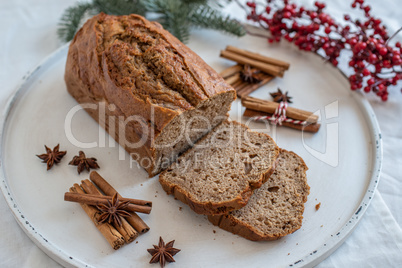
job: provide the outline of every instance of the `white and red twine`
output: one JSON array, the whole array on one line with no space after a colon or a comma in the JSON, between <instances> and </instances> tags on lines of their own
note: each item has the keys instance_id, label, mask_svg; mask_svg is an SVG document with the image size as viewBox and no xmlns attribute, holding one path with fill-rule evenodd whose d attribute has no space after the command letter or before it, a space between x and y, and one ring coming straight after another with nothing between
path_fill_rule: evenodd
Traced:
<instances>
[{"instance_id":1,"label":"white and red twine","mask_svg":"<svg viewBox=\"0 0 402 268\"><path fill-rule=\"evenodd\" d=\"M288 118L287 119L286 112L289 103L285 101L281 101L272 116L258 116L252 117L253 120L258 121L268 121L276 126L277 124L282 125L283 122L292 123L298 125L305 125L309 122L305 121Z\"/></svg>"}]
</instances>

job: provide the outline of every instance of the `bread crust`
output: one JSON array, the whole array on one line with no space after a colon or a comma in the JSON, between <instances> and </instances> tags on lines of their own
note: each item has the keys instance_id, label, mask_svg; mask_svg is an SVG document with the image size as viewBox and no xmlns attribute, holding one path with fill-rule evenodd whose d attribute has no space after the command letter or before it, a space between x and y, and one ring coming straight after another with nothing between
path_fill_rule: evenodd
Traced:
<instances>
[{"instance_id":1,"label":"bread crust","mask_svg":"<svg viewBox=\"0 0 402 268\"><path fill-rule=\"evenodd\" d=\"M304 205L301 210L299 215L297 215L297 223L287 233L277 234L263 234L257 229L253 226L245 222L239 220L228 213L224 215L208 215L208 219L212 224L232 233L243 237L249 240L256 241L270 241L279 239L298 230L301 227L303 218ZM280 153L285 152L297 156L301 161L301 165L305 170L309 170L303 159L293 152L282 149L280 149ZM309 193L310 188L306 181L306 186L307 192L303 196L303 203L307 202L307 197Z\"/></svg>"},{"instance_id":2,"label":"bread crust","mask_svg":"<svg viewBox=\"0 0 402 268\"><path fill-rule=\"evenodd\" d=\"M258 182L254 184L250 184L232 200L221 202L216 203L212 202L200 202L194 199L189 192L187 192L179 186L168 181L164 179L166 171L162 172L159 177L159 181L163 188L167 194L172 195L177 199L188 205L192 210L198 214L211 215L222 215L226 214L231 211L239 209L245 206L253 193L254 190L259 188L264 183L268 180L274 171L277 158L279 154L279 149L276 145L271 167L265 173L260 175ZM266 134L262 133L258 133L259 135L263 135L269 138L273 144L277 145L270 136ZM247 126L239 122L233 121L233 123L240 125L244 127L249 131L251 131ZM200 140L201 141L207 138L207 135ZM184 156L190 151L187 151L182 155Z\"/></svg>"},{"instance_id":3,"label":"bread crust","mask_svg":"<svg viewBox=\"0 0 402 268\"><path fill-rule=\"evenodd\" d=\"M120 141L118 132L114 132L112 136L130 153L135 153L139 155L138 161L148 172L150 177L159 172L155 170L157 158L155 147L155 140L161 135L168 124L178 116L187 111L194 110L212 97L229 92L236 99L234 89L229 85L209 66L197 55L172 35L166 31L157 23L150 22L138 15L114 16L100 13L87 21L82 28L78 31L70 45L67 58L65 74L65 80L68 92L81 104L112 104L117 108L113 111L106 109L105 113L107 121L110 115L126 119L133 115L141 117L142 124L134 123L128 125L129 131L124 138L130 143L135 143L144 139L144 144L137 148L132 148ZM166 97L170 103L165 104L163 99L158 102L152 101L153 95L142 95L136 91L137 85L133 87L124 87L125 83L132 82L130 77L120 75L119 70L109 58L114 57L120 62L131 59L124 53L131 53L135 50L125 43L116 41L131 37L137 29L154 35L161 39L167 47L155 46L152 51L156 53L158 49L171 49L181 59L188 75L193 78L195 84L187 86L188 90L187 95L182 92L174 92ZM113 128L109 127L110 122L100 122L99 109L85 108L87 112L110 133L112 129L119 130L117 121ZM139 91L147 92L142 83L139 87ZM145 158L149 164L146 166L141 164Z\"/></svg>"}]
</instances>

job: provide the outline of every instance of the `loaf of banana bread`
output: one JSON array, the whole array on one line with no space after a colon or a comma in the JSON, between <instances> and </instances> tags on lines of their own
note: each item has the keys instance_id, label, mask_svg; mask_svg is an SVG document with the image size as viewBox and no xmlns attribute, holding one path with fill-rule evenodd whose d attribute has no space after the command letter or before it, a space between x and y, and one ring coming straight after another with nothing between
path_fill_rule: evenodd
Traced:
<instances>
[{"instance_id":1,"label":"loaf of banana bread","mask_svg":"<svg viewBox=\"0 0 402 268\"><path fill-rule=\"evenodd\" d=\"M227 113L236 97L234 89L229 85L195 53L155 22L151 22L138 15L114 16L101 13L88 20L75 36L69 47L65 73L65 80L68 91L99 124L147 170L150 176L157 174L172 163L178 155L186 150L218 124L227 118Z\"/></svg>"}]
</instances>

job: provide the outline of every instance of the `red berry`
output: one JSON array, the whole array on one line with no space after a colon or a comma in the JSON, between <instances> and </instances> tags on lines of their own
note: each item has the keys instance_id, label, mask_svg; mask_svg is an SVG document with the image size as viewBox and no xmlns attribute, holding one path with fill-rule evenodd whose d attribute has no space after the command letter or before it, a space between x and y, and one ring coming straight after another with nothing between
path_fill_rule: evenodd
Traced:
<instances>
[{"instance_id":1,"label":"red berry","mask_svg":"<svg viewBox=\"0 0 402 268\"><path fill-rule=\"evenodd\" d=\"M365 67L365 63L362 61L358 61L357 63L357 67L361 69Z\"/></svg>"},{"instance_id":2,"label":"red berry","mask_svg":"<svg viewBox=\"0 0 402 268\"><path fill-rule=\"evenodd\" d=\"M286 4L284 8L282 9L285 11L293 11L293 9L292 5Z\"/></svg>"},{"instance_id":3,"label":"red berry","mask_svg":"<svg viewBox=\"0 0 402 268\"><path fill-rule=\"evenodd\" d=\"M399 48L401 47L401 43L400 42L396 42L395 46Z\"/></svg>"},{"instance_id":4,"label":"red berry","mask_svg":"<svg viewBox=\"0 0 402 268\"><path fill-rule=\"evenodd\" d=\"M321 23L326 23L328 20L328 16L324 13L320 13L318 16L318 17L321 21Z\"/></svg>"},{"instance_id":5,"label":"red berry","mask_svg":"<svg viewBox=\"0 0 402 268\"><path fill-rule=\"evenodd\" d=\"M401 59L400 55L396 54L394 54L392 58L392 62L396 65L398 65L401 60Z\"/></svg>"},{"instance_id":6,"label":"red berry","mask_svg":"<svg viewBox=\"0 0 402 268\"><path fill-rule=\"evenodd\" d=\"M364 6L364 10L367 14L371 9L370 6L366 6L365 8Z\"/></svg>"},{"instance_id":7,"label":"red berry","mask_svg":"<svg viewBox=\"0 0 402 268\"><path fill-rule=\"evenodd\" d=\"M291 17L291 13L287 11L283 13L283 18L289 19Z\"/></svg>"},{"instance_id":8,"label":"red berry","mask_svg":"<svg viewBox=\"0 0 402 268\"><path fill-rule=\"evenodd\" d=\"M245 4L251 8L255 8L256 7L256 3L252 2L248 2Z\"/></svg>"},{"instance_id":9,"label":"red berry","mask_svg":"<svg viewBox=\"0 0 402 268\"><path fill-rule=\"evenodd\" d=\"M371 79L367 80L367 84L371 86L372 85L376 82L375 81L373 78L369 78Z\"/></svg>"},{"instance_id":10,"label":"red berry","mask_svg":"<svg viewBox=\"0 0 402 268\"><path fill-rule=\"evenodd\" d=\"M385 55L386 55L388 51L386 47L381 47L379 51L380 55L384 56Z\"/></svg>"},{"instance_id":11,"label":"red berry","mask_svg":"<svg viewBox=\"0 0 402 268\"><path fill-rule=\"evenodd\" d=\"M356 38L353 38L349 39L349 44L352 46L356 45L357 41L357 39Z\"/></svg>"},{"instance_id":12,"label":"red berry","mask_svg":"<svg viewBox=\"0 0 402 268\"><path fill-rule=\"evenodd\" d=\"M378 87L379 91L383 91L385 88L386 87L382 84L378 85Z\"/></svg>"},{"instance_id":13,"label":"red berry","mask_svg":"<svg viewBox=\"0 0 402 268\"><path fill-rule=\"evenodd\" d=\"M375 64L377 62L378 58L376 54L370 54L369 58L369 62L372 64Z\"/></svg>"},{"instance_id":14,"label":"red berry","mask_svg":"<svg viewBox=\"0 0 402 268\"><path fill-rule=\"evenodd\" d=\"M370 75L370 71L368 69L364 69L362 73L364 75L362 76L366 76Z\"/></svg>"},{"instance_id":15,"label":"red berry","mask_svg":"<svg viewBox=\"0 0 402 268\"><path fill-rule=\"evenodd\" d=\"M310 14L310 18L313 19L315 19L317 17L317 13L315 12L311 12Z\"/></svg>"},{"instance_id":16,"label":"red berry","mask_svg":"<svg viewBox=\"0 0 402 268\"><path fill-rule=\"evenodd\" d=\"M268 15L271 11L271 7L267 6L265 10L267 14L268 12Z\"/></svg>"},{"instance_id":17,"label":"red berry","mask_svg":"<svg viewBox=\"0 0 402 268\"><path fill-rule=\"evenodd\" d=\"M366 86L364 89L365 92L367 93L371 91L371 90L369 86Z\"/></svg>"},{"instance_id":18,"label":"red berry","mask_svg":"<svg viewBox=\"0 0 402 268\"><path fill-rule=\"evenodd\" d=\"M388 100L388 95L385 94L381 96L382 101L384 101L384 102Z\"/></svg>"},{"instance_id":19,"label":"red berry","mask_svg":"<svg viewBox=\"0 0 402 268\"><path fill-rule=\"evenodd\" d=\"M390 61L388 60L384 60L383 62L383 66L386 68L391 68L392 66Z\"/></svg>"},{"instance_id":20,"label":"red berry","mask_svg":"<svg viewBox=\"0 0 402 268\"><path fill-rule=\"evenodd\" d=\"M351 7L354 8L356 8L356 3L352 3Z\"/></svg>"},{"instance_id":21,"label":"red berry","mask_svg":"<svg viewBox=\"0 0 402 268\"><path fill-rule=\"evenodd\" d=\"M351 20L350 19L350 16L348 15L344 15L344 19L347 21Z\"/></svg>"},{"instance_id":22,"label":"red berry","mask_svg":"<svg viewBox=\"0 0 402 268\"><path fill-rule=\"evenodd\" d=\"M327 34L331 33L331 31L330 27L326 27L325 30L326 35Z\"/></svg>"},{"instance_id":23,"label":"red berry","mask_svg":"<svg viewBox=\"0 0 402 268\"><path fill-rule=\"evenodd\" d=\"M394 61L393 63L395 66L402 65L402 59L397 60L399 61Z\"/></svg>"},{"instance_id":24,"label":"red berry","mask_svg":"<svg viewBox=\"0 0 402 268\"><path fill-rule=\"evenodd\" d=\"M374 25L379 25L381 22L381 20L379 19L375 19L374 21L373 19Z\"/></svg>"}]
</instances>

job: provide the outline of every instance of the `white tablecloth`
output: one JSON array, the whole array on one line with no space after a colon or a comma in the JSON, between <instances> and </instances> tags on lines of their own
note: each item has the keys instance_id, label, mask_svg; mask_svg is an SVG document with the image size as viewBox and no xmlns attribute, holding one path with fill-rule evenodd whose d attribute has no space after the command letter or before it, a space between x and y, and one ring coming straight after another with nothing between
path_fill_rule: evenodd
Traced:
<instances>
[{"instance_id":1,"label":"white tablecloth","mask_svg":"<svg viewBox=\"0 0 402 268\"><path fill-rule=\"evenodd\" d=\"M401 207L402 203L402 95L400 91L401 82L398 89L391 90L388 103L383 103L375 98L370 99L378 119L382 131L384 151L383 169L378 189L364 217L353 233L337 251L319 265L319 267L400 267L402 263L402 211ZM63 44L58 41L56 33L57 24L63 11L76 1L70 0L59 1L51 0L15 0L11 1L1 0L0 8L0 107L4 107L6 99L16 87L22 76L46 56ZM59 267L59 265L39 249L25 234L16 223L4 199L0 197L0 267ZM370 0L369 3L377 16L383 19L392 34L402 25L402 10L400 6L400 0ZM350 1L345 0L327 1L332 15L339 19L345 11L349 12ZM402 40L401 32L396 40ZM311 5L312 1L302 1Z\"/></svg>"}]
</instances>

